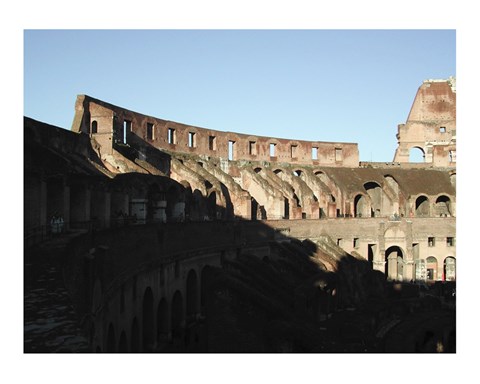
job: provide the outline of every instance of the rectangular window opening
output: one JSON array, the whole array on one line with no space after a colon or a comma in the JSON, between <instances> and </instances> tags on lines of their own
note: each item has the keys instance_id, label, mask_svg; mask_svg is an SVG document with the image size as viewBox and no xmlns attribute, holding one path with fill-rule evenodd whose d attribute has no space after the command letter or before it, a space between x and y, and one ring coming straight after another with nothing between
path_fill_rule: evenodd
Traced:
<instances>
[{"instance_id":1,"label":"rectangular window opening","mask_svg":"<svg viewBox=\"0 0 480 384\"><path fill-rule=\"evenodd\" d=\"M209 150L215 151L217 149L216 142L216 137L214 136L209 136Z\"/></svg>"},{"instance_id":2,"label":"rectangular window opening","mask_svg":"<svg viewBox=\"0 0 480 384\"><path fill-rule=\"evenodd\" d=\"M291 145L291 156L292 158L296 158L297 156L297 145Z\"/></svg>"},{"instance_id":3,"label":"rectangular window opening","mask_svg":"<svg viewBox=\"0 0 480 384\"><path fill-rule=\"evenodd\" d=\"M228 146L228 160L230 160L230 161L234 160L235 150L235 142L233 141L229 141Z\"/></svg>"},{"instance_id":4,"label":"rectangular window opening","mask_svg":"<svg viewBox=\"0 0 480 384\"><path fill-rule=\"evenodd\" d=\"M312 147L312 160L318 160L318 147Z\"/></svg>"},{"instance_id":5,"label":"rectangular window opening","mask_svg":"<svg viewBox=\"0 0 480 384\"><path fill-rule=\"evenodd\" d=\"M147 123L147 139L150 140L154 140L154 125L151 123Z\"/></svg>"},{"instance_id":6,"label":"rectangular window opening","mask_svg":"<svg viewBox=\"0 0 480 384\"><path fill-rule=\"evenodd\" d=\"M446 127L440 127L439 129L440 133L445 133L446 131Z\"/></svg>"},{"instance_id":7,"label":"rectangular window opening","mask_svg":"<svg viewBox=\"0 0 480 384\"><path fill-rule=\"evenodd\" d=\"M435 245L435 237L428 237L428 246L430 247L434 247Z\"/></svg>"},{"instance_id":8,"label":"rectangular window opening","mask_svg":"<svg viewBox=\"0 0 480 384\"><path fill-rule=\"evenodd\" d=\"M355 248L359 248L359 238L354 238L353 241L353 247Z\"/></svg>"},{"instance_id":9,"label":"rectangular window opening","mask_svg":"<svg viewBox=\"0 0 480 384\"><path fill-rule=\"evenodd\" d=\"M270 143L269 145L269 149L270 157L275 157L276 155L276 144L274 143Z\"/></svg>"},{"instance_id":10,"label":"rectangular window opening","mask_svg":"<svg viewBox=\"0 0 480 384\"><path fill-rule=\"evenodd\" d=\"M454 238L452 237L447 237L446 240L447 247L448 246L450 247L454 245Z\"/></svg>"},{"instance_id":11,"label":"rectangular window opening","mask_svg":"<svg viewBox=\"0 0 480 384\"><path fill-rule=\"evenodd\" d=\"M127 137L128 133L132 131L132 122L128 120L124 120L123 129L123 143L126 144L127 142Z\"/></svg>"},{"instance_id":12,"label":"rectangular window opening","mask_svg":"<svg viewBox=\"0 0 480 384\"><path fill-rule=\"evenodd\" d=\"M342 245L342 238L337 238L337 246L341 247Z\"/></svg>"},{"instance_id":13,"label":"rectangular window opening","mask_svg":"<svg viewBox=\"0 0 480 384\"><path fill-rule=\"evenodd\" d=\"M167 136L168 144L176 144L175 131L176 130L172 128L168 128L168 132Z\"/></svg>"},{"instance_id":14,"label":"rectangular window opening","mask_svg":"<svg viewBox=\"0 0 480 384\"><path fill-rule=\"evenodd\" d=\"M255 155L257 154L256 147L256 142L254 141L250 141L249 144L249 154L251 155Z\"/></svg>"},{"instance_id":15,"label":"rectangular window opening","mask_svg":"<svg viewBox=\"0 0 480 384\"><path fill-rule=\"evenodd\" d=\"M343 153L342 148L335 148L335 161L342 161L343 159Z\"/></svg>"},{"instance_id":16,"label":"rectangular window opening","mask_svg":"<svg viewBox=\"0 0 480 384\"><path fill-rule=\"evenodd\" d=\"M195 148L196 146L196 134L193 132L189 132L188 137L188 146L191 148Z\"/></svg>"}]
</instances>

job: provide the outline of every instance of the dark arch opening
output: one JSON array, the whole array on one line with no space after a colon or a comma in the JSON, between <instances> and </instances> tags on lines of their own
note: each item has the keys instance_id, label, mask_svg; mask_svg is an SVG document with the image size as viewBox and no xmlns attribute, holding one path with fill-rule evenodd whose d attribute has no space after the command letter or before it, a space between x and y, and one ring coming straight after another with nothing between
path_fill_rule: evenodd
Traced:
<instances>
[{"instance_id":1,"label":"dark arch opening","mask_svg":"<svg viewBox=\"0 0 480 384\"><path fill-rule=\"evenodd\" d=\"M427 197L425 196L420 196L416 199L415 204L415 215L418 217L425 217L429 216L430 212L429 205L429 201Z\"/></svg>"},{"instance_id":2,"label":"dark arch opening","mask_svg":"<svg viewBox=\"0 0 480 384\"><path fill-rule=\"evenodd\" d=\"M157 313L157 340L159 344L166 341L168 337L168 308L166 299L162 298L158 304Z\"/></svg>"},{"instance_id":3,"label":"dark arch opening","mask_svg":"<svg viewBox=\"0 0 480 384\"><path fill-rule=\"evenodd\" d=\"M197 276L195 270L191 269L188 274L186 285L186 307L187 321L190 322L195 320L196 315L198 312L198 293Z\"/></svg>"},{"instance_id":4,"label":"dark arch opening","mask_svg":"<svg viewBox=\"0 0 480 384\"><path fill-rule=\"evenodd\" d=\"M397 246L390 246L385 252L385 274L387 279L392 280L403 280L403 252L401 248Z\"/></svg>"},{"instance_id":5,"label":"dark arch opening","mask_svg":"<svg viewBox=\"0 0 480 384\"><path fill-rule=\"evenodd\" d=\"M355 196L354 201L354 216L357 217L369 217L368 206L367 201L365 196L361 194L359 194Z\"/></svg>"},{"instance_id":6,"label":"dark arch opening","mask_svg":"<svg viewBox=\"0 0 480 384\"><path fill-rule=\"evenodd\" d=\"M131 334L131 346L130 348L131 352L140 352L140 340L139 329L138 325L137 318L134 318L132 325Z\"/></svg>"},{"instance_id":7,"label":"dark arch opening","mask_svg":"<svg viewBox=\"0 0 480 384\"><path fill-rule=\"evenodd\" d=\"M143 299L142 312L142 331L143 351L152 351L154 347L154 323L153 300L153 294L152 290L149 286L145 291Z\"/></svg>"},{"instance_id":8,"label":"dark arch opening","mask_svg":"<svg viewBox=\"0 0 480 384\"><path fill-rule=\"evenodd\" d=\"M181 333L183 320L183 300L181 292L177 290L174 294L172 302L171 321L172 333L172 337L175 339L181 337Z\"/></svg>"},{"instance_id":9,"label":"dark arch opening","mask_svg":"<svg viewBox=\"0 0 480 384\"><path fill-rule=\"evenodd\" d=\"M113 324L110 323L108 330L107 342L106 351L107 353L111 353L116 352L115 345L115 334Z\"/></svg>"},{"instance_id":10,"label":"dark arch opening","mask_svg":"<svg viewBox=\"0 0 480 384\"><path fill-rule=\"evenodd\" d=\"M92 134L96 134L98 131L98 122L95 120L93 120L91 124L91 132Z\"/></svg>"},{"instance_id":11,"label":"dark arch opening","mask_svg":"<svg viewBox=\"0 0 480 384\"><path fill-rule=\"evenodd\" d=\"M451 211L451 202L449 197L444 195L441 195L436 199L435 206L436 215L440 217L445 217L452 216Z\"/></svg>"}]
</instances>

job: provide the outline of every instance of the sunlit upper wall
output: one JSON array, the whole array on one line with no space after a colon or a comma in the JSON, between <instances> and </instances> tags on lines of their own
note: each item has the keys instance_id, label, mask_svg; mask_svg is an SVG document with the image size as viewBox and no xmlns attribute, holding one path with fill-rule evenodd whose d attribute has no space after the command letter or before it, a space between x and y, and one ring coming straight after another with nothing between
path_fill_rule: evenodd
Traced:
<instances>
[{"instance_id":1,"label":"sunlit upper wall","mask_svg":"<svg viewBox=\"0 0 480 384\"><path fill-rule=\"evenodd\" d=\"M101 146L103 153L112 153L114 143L123 143L128 144L131 137L135 135L151 145L161 150L202 155L229 160L268 161L310 165L357 167L359 163L358 145L354 143L308 141L249 135L232 132L226 132L197 127L144 115L139 113L124 109L85 95L78 95L76 105L76 113L72 127L72 131L83 132L93 136Z\"/></svg>"}]
</instances>

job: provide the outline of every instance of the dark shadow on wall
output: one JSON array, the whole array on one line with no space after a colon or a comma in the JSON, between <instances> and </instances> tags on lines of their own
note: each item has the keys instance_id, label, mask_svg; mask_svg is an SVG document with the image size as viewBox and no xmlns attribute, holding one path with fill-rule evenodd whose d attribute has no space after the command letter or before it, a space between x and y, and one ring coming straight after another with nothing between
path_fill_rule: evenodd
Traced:
<instances>
[{"instance_id":1,"label":"dark shadow on wall","mask_svg":"<svg viewBox=\"0 0 480 384\"><path fill-rule=\"evenodd\" d=\"M124 221L122 225L99 230L94 227L80 233L72 231L56 235L25 250L24 259L25 302L25 352L135 352L257 353L423 352L455 352L455 303L445 288L421 290L418 285L386 282L384 274L372 269L370 263L332 246L328 237L321 244L288 236L260 221L248 221L232 216L231 220L185 221L185 217L208 216L210 203L207 196L197 195L195 204L187 187L164 176L125 174L111 179L72 168L68 155L60 147L47 148L55 154L56 173L67 174L69 179L87 178L92 186L101 183L118 191L133 187L148 192L145 197L166 203L165 215L148 214L145 221ZM33 150L38 145L33 141L25 152L26 164L35 164L33 156L45 156ZM29 179L34 172L50 171L51 162L42 162L38 169L26 169L25 177ZM173 186L175 190L170 199L157 197ZM151 273L158 275L157 286L151 286ZM175 214L183 205L185 212L184 218ZM196 295L192 295L192 287L197 287ZM148 189L154 184L160 188Z\"/></svg>"}]
</instances>

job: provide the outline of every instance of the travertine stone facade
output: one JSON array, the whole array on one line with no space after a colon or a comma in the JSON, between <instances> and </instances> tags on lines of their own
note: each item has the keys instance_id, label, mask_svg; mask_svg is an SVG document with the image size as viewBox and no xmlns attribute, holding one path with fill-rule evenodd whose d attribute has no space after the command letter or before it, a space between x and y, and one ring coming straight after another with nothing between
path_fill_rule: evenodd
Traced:
<instances>
[{"instance_id":1,"label":"travertine stone facade","mask_svg":"<svg viewBox=\"0 0 480 384\"><path fill-rule=\"evenodd\" d=\"M411 149L417 149L423 153L424 161L438 167L449 167L454 166L456 159L456 79L452 77L446 80L425 80L418 90L406 123L398 125L398 147L395 154L394 162L409 162Z\"/></svg>"}]
</instances>

